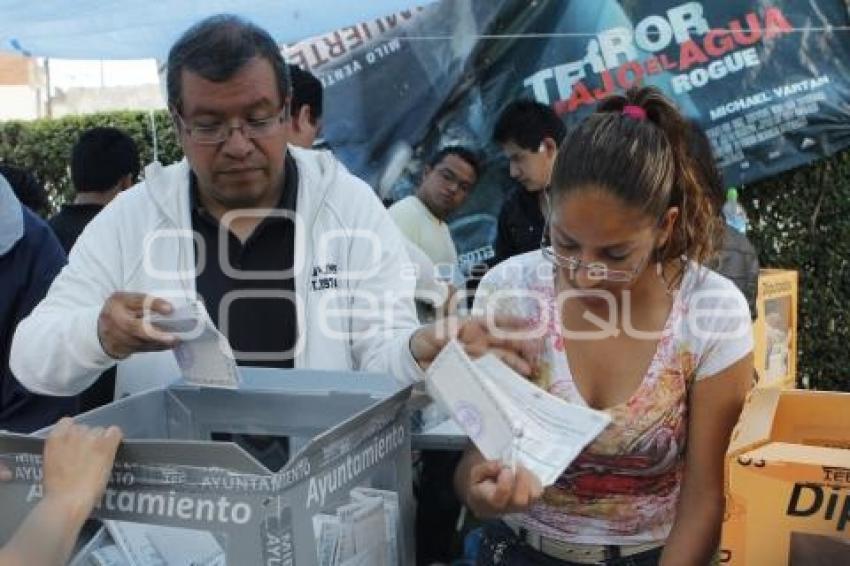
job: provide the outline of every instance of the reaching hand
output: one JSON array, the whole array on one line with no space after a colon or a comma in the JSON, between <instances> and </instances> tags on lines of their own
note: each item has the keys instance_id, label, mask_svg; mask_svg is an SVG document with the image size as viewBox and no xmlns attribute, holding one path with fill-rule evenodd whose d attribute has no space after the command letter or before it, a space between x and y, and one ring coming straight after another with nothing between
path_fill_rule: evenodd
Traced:
<instances>
[{"instance_id":1,"label":"reaching hand","mask_svg":"<svg viewBox=\"0 0 850 566\"><path fill-rule=\"evenodd\" d=\"M427 369L445 345L452 339L457 339L471 357L479 357L487 353L493 353L519 373L526 376L532 375L535 369L542 350L542 338L531 331L527 321L513 316L502 316L488 322L486 318L478 316L443 318L416 331L410 341L411 353L423 369Z\"/></svg>"},{"instance_id":2,"label":"reaching hand","mask_svg":"<svg viewBox=\"0 0 850 566\"><path fill-rule=\"evenodd\" d=\"M74 424L71 418L63 418L56 425L45 443L43 462L44 497L28 515L10 540L0 550L0 566L60 565L68 563L82 526L107 485L116 452L122 436L118 428L92 428ZM0 465L0 475L10 476L9 470Z\"/></svg>"},{"instance_id":3,"label":"reaching hand","mask_svg":"<svg viewBox=\"0 0 850 566\"><path fill-rule=\"evenodd\" d=\"M72 419L65 417L57 423L47 440L44 451L44 480L45 498L63 502L66 506L84 517L88 515L101 496L109 479L115 455L122 438L122 432L117 427L101 428L92 428L74 423Z\"/></svg>"}]
</instances>

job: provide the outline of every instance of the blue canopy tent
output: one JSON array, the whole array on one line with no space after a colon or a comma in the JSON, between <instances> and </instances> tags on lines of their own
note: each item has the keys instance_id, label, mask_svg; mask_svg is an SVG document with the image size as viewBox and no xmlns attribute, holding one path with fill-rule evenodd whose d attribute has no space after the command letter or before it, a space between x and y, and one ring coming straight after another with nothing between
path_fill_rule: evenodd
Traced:
<instances>
[{"instance_id":1,"label":"blue canopy tent","mask_svg":"<svg viewBox=\"0 0 850 566\"><path fill-rule=\"evenodd\" d=\"M136 59L149 58L164 59L170 46L185 29L206 16L224 12L240 15L261 25L282 45L409 8L418 2L414 0L372 0L354 3L342 0L252 0L248 2L232 0L193 0L161 1L119 0L39 0L31 3L18 0L0 0L0 50L17 52L27 55L73 59Z\"/></svg>"}]
</instances>

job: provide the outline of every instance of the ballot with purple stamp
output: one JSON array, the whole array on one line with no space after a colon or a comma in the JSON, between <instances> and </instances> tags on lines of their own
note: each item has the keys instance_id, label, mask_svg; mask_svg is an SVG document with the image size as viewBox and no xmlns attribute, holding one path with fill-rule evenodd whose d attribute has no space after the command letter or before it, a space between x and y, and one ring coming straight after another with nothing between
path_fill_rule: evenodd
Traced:
<instances>
[{"instance_id":1,"label":"ballot with purple stamp","mask_svg":"<svg viewBox=\"0 0 850 566\"><path fill-rule=\"evenodd\" d=\"M429 368L426 383L430 395L452 418L488 459L501 459L510 455L504 453L507 441L509 446L513 431L510 422L499 406L493 394L476 375L477 371L473 361L467 357L457 342L453 341L447 345Z\"/></svg>"},{"instance_id":2,"label":"ballot with purple stamp","mask_svg":"<svg viewBox=\"0 0 850 566\"><path fill-rule=\"evenodd\" d=\"M578 455L610 422L610 417L604 412L569 403L541 389L528 381L494 356L489 355L474 361L468 357L459 343L452 341L443 350L428 370L427 385L432 398L447 412L487 459L499 460L513 469L519 463L538 477L544 486L551 485Z\"/></svg>"}]
</instances>

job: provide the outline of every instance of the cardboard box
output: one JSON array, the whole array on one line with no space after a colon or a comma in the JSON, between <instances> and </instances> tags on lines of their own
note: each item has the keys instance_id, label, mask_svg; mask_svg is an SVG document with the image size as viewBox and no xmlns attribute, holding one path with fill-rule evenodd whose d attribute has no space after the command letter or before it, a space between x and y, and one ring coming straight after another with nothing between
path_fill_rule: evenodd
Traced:
<instances>
[{"instance_id":1,"label":"cardboard box","mask_svg":"<svg viewBox=\"0 0 850 566\"><path fill-rule=\"evenodd\" d=\"M765 269L760 272L758 283L757 308L757 318L754 324L754 338L755 344L754 355L759 387L772 386L791 388L796 386L797 336L798 320L798 275L796 271Z\"/></svg>"},{"instance_id":2,"label":"cardboard box","mask_svg":"<svg viewBox=\"0 0 850 566\"><path fill-rule=\"evenodd\" d=\"M77 418L82 423L101 426L113 424L121 426L127 438L120 448L109 486L94 516L98 518L190 529L214 535L231 565L269 564L319 566L320 543L316 517L334 517L343 507L352 519L361 510L356 502L368 501L371 507L349 538L369 553L365 563L389 564L388 555L401 565L414 563L413 509L408 401L411 388L401 389L390 376L355 373L242 368L243 383L238 390L199 388L180 384L130 397ZM13 470L16 478L0 490L0 543L8 539L15 527L40 497L42 438L2 433L0 437L0 460ZM273 472L237 443L210 440L227 434L283 437L284 451L294 454L280 471ZM396 541L394 548L371 549L358 530L370 529ZM163 548L174 554L185 554L179 534L165 533ZM395 501L394 510L373 504L376 493L388 496Z\"/></svg>"},{"instance_id":3,"label":"cardboard box","mask_svg":"<svg viewBox=\"0 0 850 566\"><path fill-rule=\"evenodd\" d=\"M733 435L728 455L726 516L723 527L720 563L736 566L850 564L850 394L773 388L758 388L753 391Z\"/></svg>"}]
</instances>

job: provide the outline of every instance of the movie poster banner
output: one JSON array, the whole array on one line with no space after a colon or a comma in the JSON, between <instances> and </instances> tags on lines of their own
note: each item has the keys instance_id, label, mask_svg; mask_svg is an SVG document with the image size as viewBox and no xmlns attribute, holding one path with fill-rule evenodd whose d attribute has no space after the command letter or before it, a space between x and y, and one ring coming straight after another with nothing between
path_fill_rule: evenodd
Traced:
<instances>
[{"instance_id":1,"label":"movie poster banner","mask_svg":"<svg viewBox=\"0 0 850 566\"><path fill-rule=\"evenodd\" d=\"M552 106L569 127L577 124L603 97L638 83L656 85L674 99L686 115L706 129L729 186L749 183L833 154L850 145L850 21L844 0L732 0L724 2L573 0L531 2L515 0L444 0L292 46L289 59L311 68L324 82L326 99L325 137L340 159L385 197L399 198L414 189L423 160L444 144L465 143L484 152L488 167L471 197L451 222L453 235L466 264L488 257L500 205L515 185L507 176L505 163L489 139L498 113L512 100L524 96Z\"/></svg>"}]
</instances>

